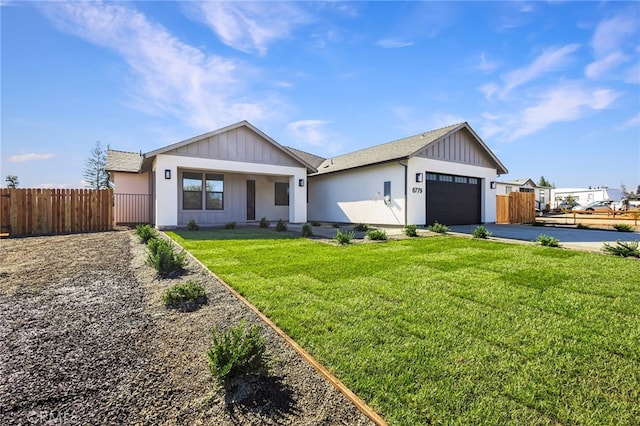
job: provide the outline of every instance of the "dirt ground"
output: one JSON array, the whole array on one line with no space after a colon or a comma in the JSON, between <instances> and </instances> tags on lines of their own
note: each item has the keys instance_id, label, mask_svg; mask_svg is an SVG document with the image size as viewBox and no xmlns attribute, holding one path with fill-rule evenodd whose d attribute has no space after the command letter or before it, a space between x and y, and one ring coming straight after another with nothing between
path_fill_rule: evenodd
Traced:
<instances>
[{"instance_id":1,"label":"dirt ground","mask_svg":"<svg viewBox=\"0 0 640 426\"><path fill-rule=\"evenodd\" d=\"M133 424L290 425L363 425L372 423L325 380L279 337L210 275L191 260L186 274L174 280L158 280L153 270L144 264L145 250L129 230L101 233L0 240L0 424ZM211 343L211 327L225 328L242 320L261 325L273 363L268 378L246 380L226 394L217 391L206 362L206 351ZM191 314L165 309L159 297L165 289L182 280L195 280L206 286L209 303Z\"/></svg>"}]
</instances>

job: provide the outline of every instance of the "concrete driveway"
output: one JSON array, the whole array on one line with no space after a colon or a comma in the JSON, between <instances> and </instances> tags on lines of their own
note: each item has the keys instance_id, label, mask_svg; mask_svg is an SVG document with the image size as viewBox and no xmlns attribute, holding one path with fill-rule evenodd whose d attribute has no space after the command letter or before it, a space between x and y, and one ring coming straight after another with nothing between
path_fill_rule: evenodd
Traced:
<instances>
[{"instance_id":1,"label":"concrete driveway","mask_svg":"<svg viewBox=\"0 0 640 426\"><path fill-rule=\"evenodd\" d=\"M559 240L561 247L600 252L604 242L613 243L617 240L626 241L640 241L640 233L636 232L624 232L590 229L580 229L565 227L559 227L547 226L541 227L529 225L517 225L485 224L485 229L486 227L493 237L514 240L534 242L540 234L549 235ZM451 232L466 234L471 234L478 225L455 225L450 227Z\"/></svg>"}]
</instances>

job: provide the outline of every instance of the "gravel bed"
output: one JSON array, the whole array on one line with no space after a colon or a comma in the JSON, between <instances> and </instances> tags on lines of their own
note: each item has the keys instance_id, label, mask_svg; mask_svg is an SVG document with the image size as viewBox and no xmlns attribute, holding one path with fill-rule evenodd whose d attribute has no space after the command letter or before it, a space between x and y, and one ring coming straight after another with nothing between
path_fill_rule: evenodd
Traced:
<instances>
[{"instance_id":1,"label":"gravel bed","mask_svg":"<svg viewBox=\"0 0 640 426\"><path fill-rule=\"evenodd\" d=\"M191 260L185 274L176 279L160 280L145 262L145 250L130 231L0 240L0 424L133 424L290 425L367 425L372 423L313 369L274 332L209 274ZM211 342L211 327L226 328L243 320L262 325L268 349L274 361L268 377L243 381L227 394L217 391L206 362L206 351ZM207 288L208 304L194 312L186 313L165 309L160 299L160 294L174 283L195 279Z\"/></svg>"}]
</instances>

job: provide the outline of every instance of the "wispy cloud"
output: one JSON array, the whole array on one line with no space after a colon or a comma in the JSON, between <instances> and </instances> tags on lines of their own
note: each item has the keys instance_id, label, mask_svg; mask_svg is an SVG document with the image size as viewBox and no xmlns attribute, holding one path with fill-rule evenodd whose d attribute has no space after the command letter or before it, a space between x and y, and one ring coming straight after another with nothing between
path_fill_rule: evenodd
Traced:
<instances>
[{"instance_id":1,"label":"wispy cloud","mask_svg":"<svg viewBox=\"0 0 640 426\"><path fill-rule=\"evenodd\" d=\"M537 78L546 73L560 69L568 63L570 59L570 55L576 51L580 46L579 44L571 44L563 46L547 49L541 54L528 66L509 72L501 77L504 82L504 86L500 96L504 96L516 88Z\"/></svg>"},{"instance_id":2,"label":"wispy cloud","mask_svg":"<svg viewBox=\"0 0 640 426\"><path fill-rule=\"evenodd\" d=\"M33 161L47 160L53 158L54 158L54 154L50 153L43 154L29 153L14 155L9 158L9 162L19 163Z\"/></svg>"},{"instance_id":3,"label":"wispy cloud","mask_svg":"<svg viewBox=\"0 0 640 426\"><path fill-rule=\"evenodd\" d=\"M628 62L633 55L633 52L629 55L624 53L626 49L630 49L637 48L637 41L634 39L638 25L638 22L630 16L620 16L601 21L596 28L591 43L595 60L586 67L585 74L588 78L595 79L621 79L627 81L629 79L625 73L615 72L620 66Z\"/></svg>"},{"instance_id":4,"label":"wispy cloud","mask_svg":"<svg viewBox=\"0 0 640 426\"><path fill-rule=\"evenodd\" d=\"M509 140L514 140L545 128L554 123L579 120L592 111L604 109L611 105L620 94L610 89L592 89L578 83L566 83L553 88L541 95L537 102L512 117L510 125L511 131L507 138Z\"/></svg>"},{"instance_id":5,"label":"wispy cloud","mask_svg":"<svg viewBox=\"0 0 640 426\"><path fill-rule=\"evenodd\" d=\"M114 51L123 58L137 78L133 98L139 108L148 110L153 113L167 113L178 117L191 126L200 130L209 130L230 122L246 119L257 121L265 117L270 107L267 102L253 102L240 93L242 88L241 77L248 67L222 57L205 53L199 49L182 42L160 25L149 21L143 14L123 3L70 2L66 3L42 3L41 7L48 17L60 30Z\"/></svg>"},{"instance_id":6,"label":"wispy cloud","mask_svg":"<svg viewBox=\"0 0 640 426\"><path fill-rule=\"evenodd\" d=\"M295 26L308 22L310 18L295 3L289 2L216 2L197 2L193 5L199 10L201 18L220 38L223 43L235 49L248 53L257 53L262 56L267 53L268 45L276 40L288 37Z\"/></svg>"},{"instance_id":7,"label":"wispy cloud","mask_svg":"<svg viewBox=\"0 0 640 426\"><path fill-rule=\"evenodd\" d=\"M290 122L287 126L290 135L298 141L313 146L320 146L324 145L328 137L323 127L330 123L324 120L299 120L301 121Z\"/></svg>"},{"instance_id":8,"label":"wispy cloud","mask_svg":"<svg viewBox=\"0 0 640 426\"><path fill-rule=\"evenodd\" d=\"M474 68L482 72L489 73L493 72L494 71L499 67L499 63L495 61L491 61L486 58L486 54L483 52L480 56L478 63L476 64Z\"/></svg>"},{"instance_id":9,"label":"wispy cloud","mask_svg":"<svg viewBox=\"0 0 640 426\"><path fill-rule=\"evenodd\" d=\"M405 41L393 38L389 38L391 39L382 39L377 41L376 44L377 45L384 48L401 48L411 46L414 44L413 42Z\"/></svg>"},{"instance_id":10,"label":"wispy cloud","mask_svg":"<svg viewBox=\"0 0 640 426\"><path fill-rule=\"evenodd\" d=\"M619 125L618 130L626 130L630 128L639 127L640 127L640 112L626 121L620 126Z\"/></svg>"}]
</instances>

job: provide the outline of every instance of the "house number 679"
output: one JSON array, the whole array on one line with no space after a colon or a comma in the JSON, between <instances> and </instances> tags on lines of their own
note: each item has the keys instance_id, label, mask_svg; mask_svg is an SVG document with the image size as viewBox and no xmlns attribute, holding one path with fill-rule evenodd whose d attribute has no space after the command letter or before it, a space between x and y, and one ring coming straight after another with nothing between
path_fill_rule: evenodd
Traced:
<instances>
[{"instance_id":1,"label":"house number 679","mask_svg":"<svg viewBox=\"0 0 640 426\"><path fill-rule=\"evenodd\" d=\"M422 193L422 188L418 187L413 187L412 190L413 193Z\"/></svg>"}]
</instances>

